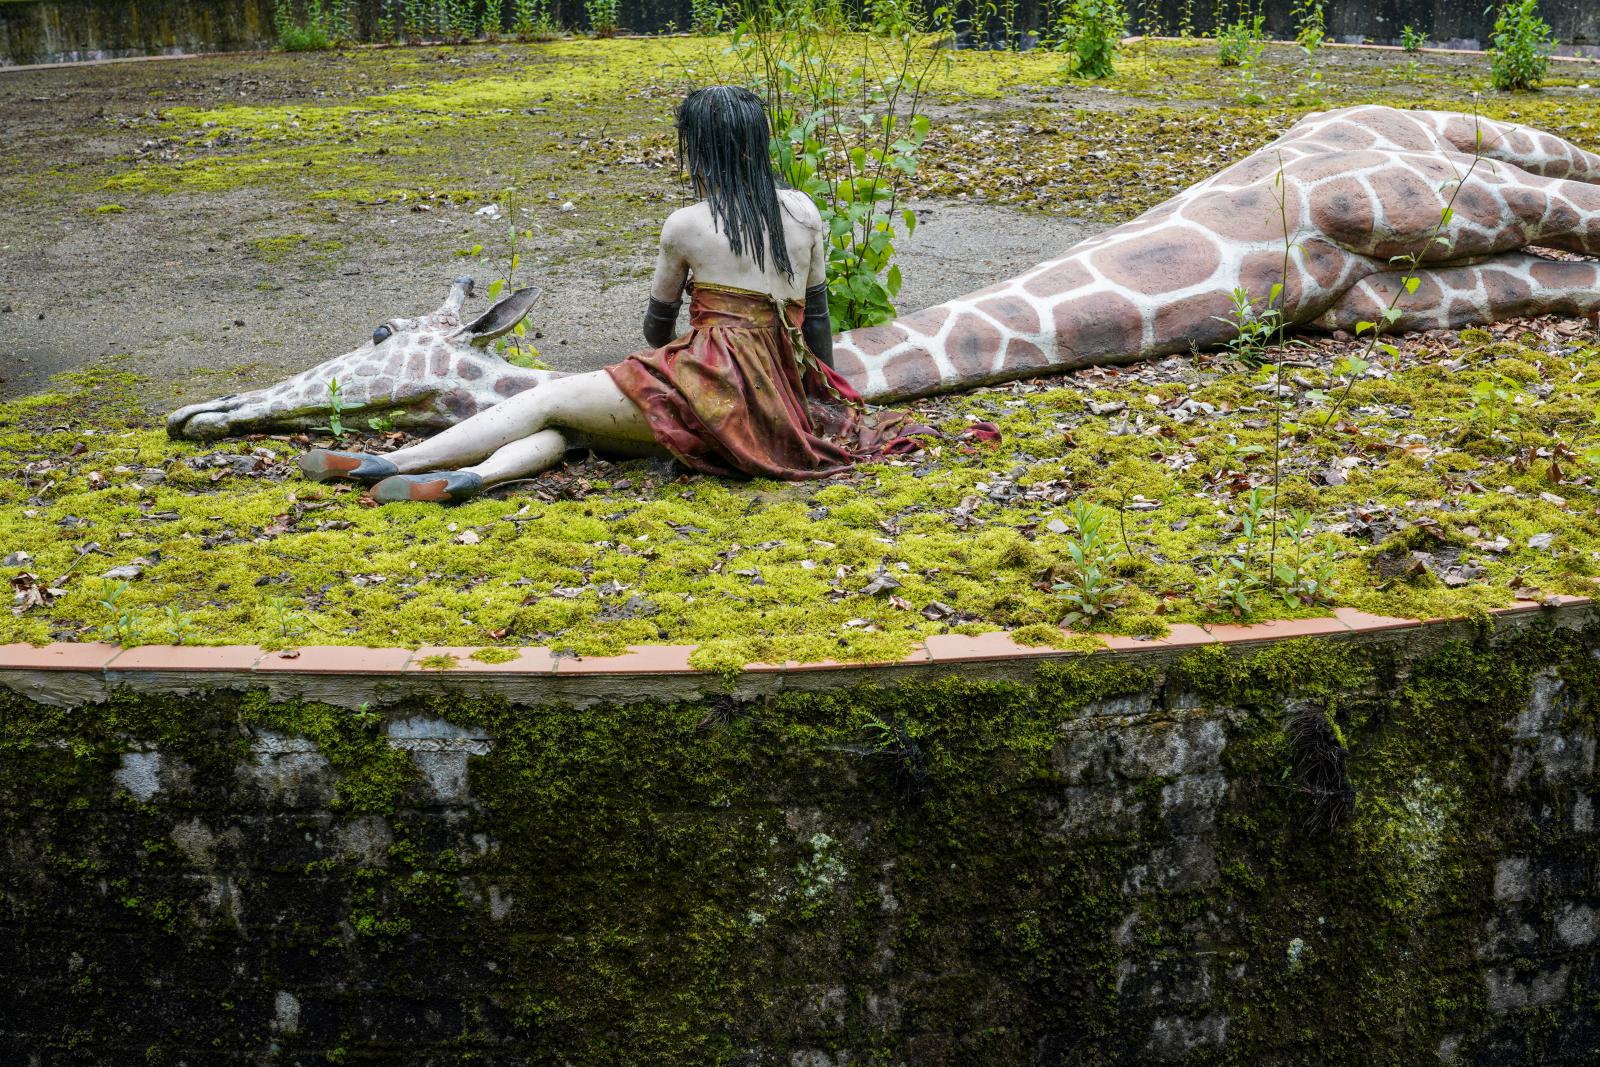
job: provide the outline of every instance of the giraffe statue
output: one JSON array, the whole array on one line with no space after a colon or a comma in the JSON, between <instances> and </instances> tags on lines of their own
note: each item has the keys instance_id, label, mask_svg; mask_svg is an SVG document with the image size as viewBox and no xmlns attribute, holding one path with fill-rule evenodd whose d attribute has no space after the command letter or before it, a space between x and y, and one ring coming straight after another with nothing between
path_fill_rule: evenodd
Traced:
<instances>
[{"instance_id":1,"label":"giraffe statue","mask_svg":"<svg viewBox=\"0 0 1600 1067\"><path fill-rule=\"evenodd\" d=\"M1309 115L1265 148L1134 219L1008 281L878 327L850 331L835 346L835 366L869 399L888 401L1093 365L1121 363L1226 343L1238 334L1232 319L1236 289L1265 311L1275 285L1284 285L1277 305L1288 322L1349 331L1360 321L1378 322L1404 276L1391 258L1416 253L1422 261L1417 291L1400 299L1395 331L1458 327L1526 314L1591 314L1600 308L1600 262L1555 261L1519 251L1529 244L1600 256L1600 158L1550 135L1459 114L1365 106ZM1453 193L1455 202L1438 241L1426 247Z\"/></svg>"},{"instance_id":2,"label":"giraffe statue","mask_svg":"<svg viewBox=\"0 0 1600 1067\"><path fill-rule=\"evenodd\" d=\"M1410 273L1418 279L1414 292L1400 293L1393 331L1464 327L1527 314L1591 315L1600 312L1600 262L1590 259L1557 260L1523 250L1530 246L1600 257L1600 157L1548 134L1461 114L1361 106L1306 116L1271 144L1153 209L999 284L878 326L848 331L835 341L834 365L869 402L889 402L1096 365L1122 363L1230 342L1238 333L1232 315L1241 292L1257 313L1273 308L1293 325L1331 330L1379 321ZM489 403L553 375L476 365L455 375L445 347L433 361L393 358L393 338L340 357L267 391L183 409L168 422L176 435L213 434L326 416L328 377L357 379L360 369L382 365L391 406L412 413L409 426L434 426L463 418ZM453 294L446 326L428 328L442 345L461 302ZM1418 256L1417 270L1397 270L1394 257Z\"/></svg>"},{"instance_id":3,"label":"giraffe statue","mask_svg":"<svg viewBox=\"0 0 1600 1067\"><path fill-rule=\"evenodd\" d=\"M459 313L474 289L473 278L455 278L445 303L433 313L412 319L393 318L377 326L370 341L273 386L180 408L167 418L168 435L203 439L268 429L307 429L326 425L333 410L329 383L337 381L340 411L364 417L383 416L398 428L438 430L462 420L514 394L559 376L559 372L521 368L509 363L487 348L490 341L514 328L541 294L538 288L521 289L500 300L480 316L464 326Z\"/></svg>"}]
</instances>

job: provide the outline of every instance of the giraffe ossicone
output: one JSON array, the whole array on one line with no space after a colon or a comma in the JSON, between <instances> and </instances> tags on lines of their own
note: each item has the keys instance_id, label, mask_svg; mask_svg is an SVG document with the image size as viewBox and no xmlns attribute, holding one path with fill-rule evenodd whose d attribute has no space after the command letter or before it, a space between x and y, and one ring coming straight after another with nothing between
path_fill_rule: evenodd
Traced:
<instances>
[{"instance_id":1,"label":"giraffe ossicone","mask_svg":"<svg viewBox=\"0 0 1600 1067\"><path fill-rule=\"evenodd\" d=\"M1530 314L1593 315L1600 311L1600 260L1554 259L1525 251L1531 246L1600 258L1600 157L1550 134L1461 114L1361 106L1305 116L1274 142L1140 216L997 285L877 326L849 331L835 341L835 366L869 401L886 402L1225 344L1238 334L1231 317L1240 290L1262 311L1273 305L1290 324L1330 330L1381 320L1408 272L1419 279L1414 292L1400 294L1393 330L1456 328ZM216 436L247 429L313 425L327 420L327 380L337 376L343 389L363 381L360 403L400 413L396 425L440 428L557 374L520 370L468 347L483 363L464 359L454 337L463 293L460 284L435 316L406 321L412 330L402 360L392 338L328 361L275 387L174 412L169 426L177 436ZM1417 268L1402 272L1395 259L1417 256Z\"/></svg>"}]
</instances>

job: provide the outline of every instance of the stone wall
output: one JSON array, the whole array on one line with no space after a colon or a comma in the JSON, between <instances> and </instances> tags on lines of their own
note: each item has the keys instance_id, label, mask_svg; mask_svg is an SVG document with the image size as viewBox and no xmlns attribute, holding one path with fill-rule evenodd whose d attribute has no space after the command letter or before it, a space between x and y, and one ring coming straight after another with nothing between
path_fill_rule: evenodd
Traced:
<instances>
[{"instance_id":1,"label":"stone wall","mask_svg":"<svg viewBox=\"0 0 1600 1067\"><path fill-rule=\"evenodd\" d=\"M137 56L270 48L275 39L272 20L273 0L0 0L0 66L66 62Z\"/></svg>"},{"instance_id":2,"label":"stone wall","mask_svg":"<svg viewBox=\"0 0 1600 1067\"><path fill-rule=\"evenodd\" d=\"M1335 41L1399 44L1402 28L1409 25L1429 35L1431 41L1451 47L1476 49L1487 48L1495 17L1496 3L1455 0L1324 0L1327 31ZM1262 10L1270 33L1279 40L1294 38L1296 4L1284 0L1261 3L1241 0L1133 0L1128 6L1148 33L1173 33L1187 21L1197 33L1214 33L1220 11L1224 23L1240 16L1246 10ZM1539 0L1540 13L1561 43L1592 47L1600 44L1600 6L1589 0Z\"/></svg>"},{"instance_id":3,"label":"stone wall","mask_svg":"<svg viewBox=\"0 0 1600 1067\"><path fill-rule=\"evenodd\" d=\"M186 52L190 53L267 48L275 41L271 17L275 0L0 0L0 66ZM1486 48L1493 17L1490 3L1459 3L1453 0L1325 0L1327 27L1334 40L1398 43L1402 26L1413 25L1439 43L1462 48ZM1264 11L1274 37L1294 37L1294 4L1287 0L1258 3L1241 0L1127 0L1132 32L1173 34L1186 24L1197 33L1209 33L1245 9ZM1541 12L1562 43L1588 51L1600 46L1600 6L1589 0L1541 0ZM619 21L627 31L654 33L690 25L690 0L619 0ZM980 18L978 36L1000 37L1008 26L1039 29L1050 7L1039 0L1019 0L997 5L993 14ZM355 21L364 39L376 38L385 0L354 0ZM580 28L588 25L583 0L548 0L549 9L560 24ZM956 5L962 18L974 18L973 4ZM512 5L502 4L508 21Z\"/></svg>"},{"instance_id":4,"label":"stone wall","mask_svg":"<svg viewBox=\"0 0 1600 1067\"><path fill-rule=\"evenodd\" d=\"M162 677L98 692L0 671L0 968L0 1064L783 1064L787 1066L1136 1063L1591 1064L1600 1056L1600 859L1594 823L1600 628L1585 608L1363 636L1038 659L1031 665L973 662L956 671L820 672L802 687L744 680L686 700L564 701L499 679L304 679L300 695Z\"/></svg>"}]
</instances>

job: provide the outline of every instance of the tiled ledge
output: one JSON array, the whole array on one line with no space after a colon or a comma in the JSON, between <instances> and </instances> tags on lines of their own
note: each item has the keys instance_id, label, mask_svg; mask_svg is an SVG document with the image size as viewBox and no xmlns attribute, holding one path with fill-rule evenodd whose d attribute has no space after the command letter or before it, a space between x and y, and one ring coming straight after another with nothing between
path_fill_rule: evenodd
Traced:
<instances>
[{"instance_id":1,"label":"tiled ledge","mask_svg":"<svg viewBox=\"0 0 1600 1067\"><path fill-rule=\"evenodd\" d=\"M40 647L23 644L0 645L0 674L54 672L96 676L110 683L125 683L146 676L202 675L229 680L333 676L351 679L448 678L537 678L571 680L644 679L712 675L689 666L692 645L633 646L628 653L609 657L558 656L543 648L508 649L516 658L501 663L473 659L474 647L372 648L353 646L312 646L272 653L255 646L191 646L145 645L126 649L107 643L59 643ZM1007 632L931 636L902 659L887 663L791 662L748 665L745 676L881 671L942 665L1018 663L1076 656L1179 651L1208 644L1256 644L1303 637L1338 637L1446 625L1460 619L1415 620L1374 615L1341 607L1328 617L1234 625L1176 624L1163 638L1101 637L1104 648L1088 653L1017 644ZM1590 597L1560 596L1545 602L1519 601L1491 614L1516 617L1591 606ZM438 669L436 664L447 656L454 667Z\"/></svg>"}]
</instances>

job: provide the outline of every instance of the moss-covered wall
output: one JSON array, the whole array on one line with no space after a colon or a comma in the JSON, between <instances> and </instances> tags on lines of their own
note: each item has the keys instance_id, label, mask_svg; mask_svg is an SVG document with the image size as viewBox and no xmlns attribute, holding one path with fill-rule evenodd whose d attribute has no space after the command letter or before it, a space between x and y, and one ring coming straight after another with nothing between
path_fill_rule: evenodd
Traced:
<instances>
[{"instance_id":1,"label":"moss-covered wall","mask_svg":"<svg viewBox=\"0 0 1600 1067\"><path fill-rule=\"evenodd\" d=\"M224 51L272 47L275 37L271 20L274 0L0 0L0 66L180 52ZM1486 48L1496 5L1424 0L1325 0L1327 27L1335 39L1397 43L1403 26L1413 26L1437 42ZM1265 12L1269 32L1280 39L1294 38L1298 7L1294 0L1132 0L1127 4L1132 32L1175 35L1183 28L1208 35L1247 10ZM1051 5L1040 0L1016 0L988 8L963 0L953 6L974 35L1001 39L1018 27L1036 29L1050 20ZM1600 9L1589 0L1542 0L1541 11L1561 43L1591 48L1600 42ZM633 32L656 33L689 27L692 20L690 0L618 0L619 25ZM363 40L378 40L387 6L383 0L355 0L352 17L354 29ZM552 16L562 27L587 28L589 21L584 0L545 0ZM511 27L511 4L501 3L501 27ZM481 21L485 0L471 0L475 24Z\"/></svg>"},{"instance_id":2,"label":"moss-covered wall","mask_svg":"<svg viewBox=\"0 0 1600 1067\"><path fill-rule=\"evenodd\" d=\"M1591 1063L1600 1045L1600 856L1593 827L1598 631L1535 626L1497 633L1487 626L1450 636L1370 643L1294 641L1247 653L1215 646L1174 658L1087 656L1046 663L1025 683L950 677L908 685L676 704L520 707L479 697L415 697L357 710L227 691L176 699L126 694L72 709L0 700L0 1062L36 1064L936 1064Z\"/></svg>"},{"instance_id":3,"label":"moss-covered wall","mask_svg":"<svg viewBox=\"0 0 1600 1067\"><path fill-rule=\"evenodd\" d=\"M272 22L273 0L10 0L0 4L0 66L75 61L184 52L227 51L270 47L275 38Z\"/></svg>"}]
</instances>

